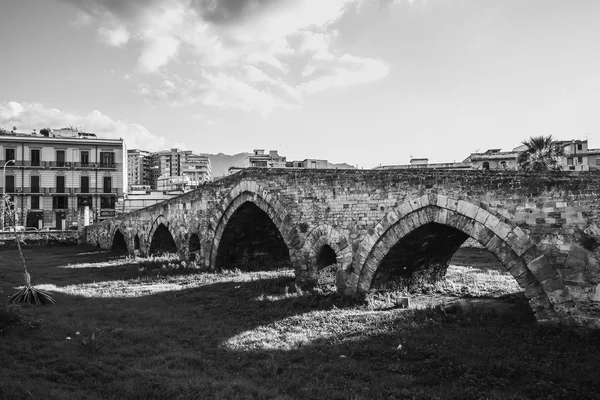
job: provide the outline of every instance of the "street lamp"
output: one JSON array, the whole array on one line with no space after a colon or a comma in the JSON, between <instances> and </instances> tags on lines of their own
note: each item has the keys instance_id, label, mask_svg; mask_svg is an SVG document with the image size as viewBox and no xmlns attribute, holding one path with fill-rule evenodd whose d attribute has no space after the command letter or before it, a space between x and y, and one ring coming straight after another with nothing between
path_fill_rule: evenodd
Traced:
<instances>
[{"instance_id":1,"label":"street lamp","mask_svg":"<svg viewBox=\"0 0 600 400\"><path fill-rule=\"evenodd\" d=\"M3 167L3 176L2 197L2 206L1 225L2 229L4 228L5 220L5 210L6 204L4 196L5 195L6 181L6 166L10 163L15 163L15 160L7 160Z\"/></svg>"}]
</instances>

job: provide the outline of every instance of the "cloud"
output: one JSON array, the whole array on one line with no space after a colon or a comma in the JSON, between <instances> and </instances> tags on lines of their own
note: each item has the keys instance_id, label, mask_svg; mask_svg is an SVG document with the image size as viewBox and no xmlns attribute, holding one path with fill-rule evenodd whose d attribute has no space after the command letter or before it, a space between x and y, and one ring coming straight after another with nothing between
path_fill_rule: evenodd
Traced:
<instances>
[{"instance_id":1,"label":"cloud","mask_svg":"<svg viewBox=\"0 0 600 400\"><path fill-rule=\"evenodd\" d=\"M10 130L15 125L18 132L30 132L34 129L39 130L46 127L57 128L69 126L76 126L85 131L95 133L101 138L109 138L116 139L123 138L128 148L143 148L152 151L170 147L176 145L165 138L153 134L140 124L128 123L119 120L115 120L97 110L93 111L84 117L71 113L61 111L55 108L50 108L38 103L20 103L12 101L0 104L0 126ZM178 143L179 147L185 148L186 146Z\"/></svg>"},{"instance_id":2,"label":"cloud","mask_svg":"<svg viewBox=\"0 0 600 400\"><path fill-rule=\"evenodd\" d=\"M314 55L312 59L305 68L302 75L310 80L300 86L301 90L308 93L314 93L337 87L342 87L376 81L381 79L388 75L390 71L388 66L382 61L377 59L356 57L348 54L338 57L326 52L321 52Z\"/></svg>"},{"instance_id":3,"label":"cloud","mask_svg":"<svg viewBox=\"0 0 600 400\"><path fill-rule=\"evenodd\" d=\"M112 28L103 27L99 28L98 32L100 37L103 42L112 46L118 47L124 45L129 41L130 35L128 31L125 27L121 26L116 26Z\"/></svg>"},{"instance_id":4,"label":"cloud","mask_svg":"<svg viewBox=\"0 0 600 400\"><path fill-rule=\"evenodd\" d=\"M219 108L255 111L266 117L277 107L294 107L302 103L302 95L332 88L377 80L388 74L389 68L380 60L338 54L333 47L336 33L332 27L352 5L364 0L130 0L126 1L104 0L63 0L74 5L89 25L96 26L103 43L116 47L133 46L138 53L139 92L151 101L160 101L174 106L197 103ZM329 54L333 58L326 60L320 59L320 54ZM159 85L150 75L162 76Z\"/></svg>"}]
</instances>

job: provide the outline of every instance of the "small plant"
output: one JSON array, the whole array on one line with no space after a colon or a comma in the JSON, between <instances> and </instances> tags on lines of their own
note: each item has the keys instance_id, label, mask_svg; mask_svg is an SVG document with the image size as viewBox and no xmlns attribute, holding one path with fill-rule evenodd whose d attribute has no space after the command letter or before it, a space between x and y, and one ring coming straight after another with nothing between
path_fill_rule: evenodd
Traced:
<instances>
[{"instance_id":1,"label":"small plant","mask_svg":"<svg viewBox=\"0 0 600 400\"><path fill-rule=\"evenodd\" d=\"M81 348L85 355L94 357L102 348L111 342L111 339L102 332L97 333L93 331L87 338L83 338L76 344Z\"/></svg>"},{"instance_id":2,"label":"small plant","mask_svg":"<svg viewBox=\"0 0 600 400\"><path fill-rule=\"evenodd\" d=\"M7 194L4 194L3 201L4 205L3 210L12 222L14 237L18 250L24 272L25 287L10 297L9 303L22 303L39 305L46 304L54 304L55 300L46 292L35 288L31 285L31 277L27 269L25 258L22 250L21 243L23 240L16 228L16 221L20 210L16 208L14 203Z\"/></svg>"}]
</instances>

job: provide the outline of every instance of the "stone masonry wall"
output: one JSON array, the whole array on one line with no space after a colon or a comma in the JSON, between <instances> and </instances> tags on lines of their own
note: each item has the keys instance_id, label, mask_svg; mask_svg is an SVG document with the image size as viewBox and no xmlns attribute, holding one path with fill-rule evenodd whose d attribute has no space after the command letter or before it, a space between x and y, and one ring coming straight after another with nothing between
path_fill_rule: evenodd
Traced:
<instances>
[{"instance_id":1,"label":"stone masonry wall","mask_svg":"<svg viewBox=\"0 0 600 400\"><path fill-rule=\"evenodd\" d=\"M188 257L189 238L195 232L200 238L199 260L207 267L214 267L217 250L225 227L236 209L247 201L253 202L268 215L280 231L290 251L291 260L300 279L309 279L315 270L316 245L328 244L336 251L341 287L353 285L362 290L356 277L351 277L352 271L361 276L360 252L366 260L376 244L369 241L385 236L376 229L389 229L389 224L381 225L385 218L422 197L437 196L473 205L473 214L478 209L486 210L509 228L504 235L492 229L506 244L511 234L523 235L536 247L536 257L542 256L559 278L551 274L535 278L540 282L552 279L554 292L566 286L561 302L575 305L569 316L586 314L593 325L600 314L600 269L597 262L600 251L600 203L597 198L600 188L600 173L570 173L528 174L511 171L379 170L302 170L248 169L168 201L88 227L87 242L109 249L117 228L124 235L129 250L133 252L135 236L139 237L140 253L147 253L154 230L161 223L167 226L177 244L181 257ZM464 224L458 227L470 234L471 226L464 228ZM527 266L532 261L519 254ZM445 200L442 208L452 210ZM558 304L551 302L556 311Z\"/></svg>"}]
</instances>

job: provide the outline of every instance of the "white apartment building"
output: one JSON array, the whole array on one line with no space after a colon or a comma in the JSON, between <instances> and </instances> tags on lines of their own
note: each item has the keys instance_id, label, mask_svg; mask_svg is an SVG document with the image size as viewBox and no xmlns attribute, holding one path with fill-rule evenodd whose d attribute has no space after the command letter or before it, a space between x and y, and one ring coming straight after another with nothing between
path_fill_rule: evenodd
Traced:
<instances>
[{"instance_id":1,"label":"white apartment building","mask_svg":"<svg viewBox=\"0 0 600 400\"><path fill-rule=\"evenodd\" d=\"M124 190L127 186L127 165L124 161L126 152L123 140L97 138L96 134L80 132L70 127L58 130L53 131L43 130L44 134L27 134L14 132L0 131L0 165L3 169L0 182L3 192L8 193L19 209L23 210L19 216L18 224L39 228L46 226L64 229L77 224L81 210L87 207L91 222L115 216L118 204L123 200Z\"/></svg>"}]
</instances>

